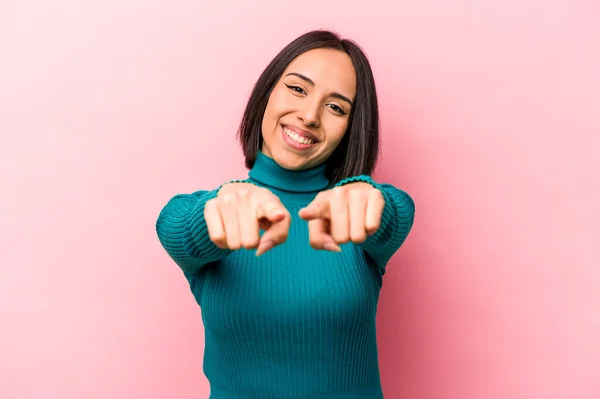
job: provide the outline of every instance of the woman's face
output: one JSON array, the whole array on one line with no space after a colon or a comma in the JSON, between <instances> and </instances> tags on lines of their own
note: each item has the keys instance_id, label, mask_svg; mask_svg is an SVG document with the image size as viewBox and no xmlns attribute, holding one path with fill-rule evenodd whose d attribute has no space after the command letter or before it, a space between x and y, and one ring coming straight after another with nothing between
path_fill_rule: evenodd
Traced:
<instances>
[{"instance_id":1,"label":"woman's face","mask_svg":"<svg viewBox=\"0 0 600 399\"><path fill-rule=\"evenodd\" d=\"M272 158L282 167L293 170L306 169L320 164L327 160L342 139L347 129L354 99L356 95L356 74L350 57L341 51L330 49L314 49L300 55L289 65L271 92L262 122L263 153Z\"/></svg>"}]
</instances>

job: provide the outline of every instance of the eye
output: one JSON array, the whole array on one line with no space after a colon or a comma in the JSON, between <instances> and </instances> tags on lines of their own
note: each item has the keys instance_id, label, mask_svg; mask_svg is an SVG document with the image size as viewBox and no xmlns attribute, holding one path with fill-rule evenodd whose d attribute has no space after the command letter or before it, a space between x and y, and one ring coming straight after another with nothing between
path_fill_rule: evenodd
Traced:
<instances>
[{"instance_id":1,"label":"eye","mask_svg":"<svg viewBox=\"0 0 600 399\"><path fill-rule=\"evenodd\" d=\"M334 111L340 115L345 115L346 113L345 111L338 106L334 104L329 104L330 108L334 110Z\"/></svg>"},{"instance_id":2,"label":"eye","mask_svg":"<svg viewBox=\"0 0 600 399\"><path fill-rule=\"evenodd\" d=\"M291 85L285 84L289 89L296 92L300 94L306 94L304 90L300 87Z\"/></svg>"}]
</instances>

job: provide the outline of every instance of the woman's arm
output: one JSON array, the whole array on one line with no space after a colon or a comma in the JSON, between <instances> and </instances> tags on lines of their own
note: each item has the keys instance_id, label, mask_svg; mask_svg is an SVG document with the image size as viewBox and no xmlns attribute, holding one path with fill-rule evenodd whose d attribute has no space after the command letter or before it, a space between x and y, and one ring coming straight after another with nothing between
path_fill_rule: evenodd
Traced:
<instances>
[{"instance_id":1,"label":"woman's arm","mask_svg":"<svg viewBox=\"0 0 600 399\"><path fill-rule=\"evenodd\" d=\"M377 231L371 235L363 242L358 244L373 260L383 275L387 264L391 258L404 242L412 228L414 220L415 208L414 202L408 194L390 184L380 183L375 182L370 176L362 175L343 180L335 185L338 186L354 182L365 182L371 184L382 192L385 202L381 217L380 225Z\"/></svg>"},{"instance_id":2,"label":"woman's arm","mask_svg":"<svg viewBox=\"0 0 600 399\"><path fill-rule=\"evenodd\" d=\"M197 272L206 264L224 258L231 250L218 248L210 239L204 214L205 203L217 196L218 189L210 191L199 191L189 194L179 194L170 199L161 211L156 222L156 230L160 243L169 255L181 268L185 274Z\"/></svg>"}]
</instances>

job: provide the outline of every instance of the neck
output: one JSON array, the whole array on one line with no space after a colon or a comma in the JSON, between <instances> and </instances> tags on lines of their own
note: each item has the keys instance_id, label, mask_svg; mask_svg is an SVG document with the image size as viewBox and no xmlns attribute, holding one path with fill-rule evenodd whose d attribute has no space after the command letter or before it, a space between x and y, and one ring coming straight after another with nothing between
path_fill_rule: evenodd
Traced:
<instances>
[{"instance_id":1,"label":"neck","mask_svg":"<svg viewBox=\"0 0 600 399\"><path fill-rule=\"evenodd\" d=\"M249 173L250 178L264 185L272 187L284 191L302 193L317 192L323 190L329 185L329 181L325 175L326 163L307 169L301 170L290 170L281 166L273 159L264 154L262 151L258 151L256 157L255 163Z\"/></svg>"}]
</instances>

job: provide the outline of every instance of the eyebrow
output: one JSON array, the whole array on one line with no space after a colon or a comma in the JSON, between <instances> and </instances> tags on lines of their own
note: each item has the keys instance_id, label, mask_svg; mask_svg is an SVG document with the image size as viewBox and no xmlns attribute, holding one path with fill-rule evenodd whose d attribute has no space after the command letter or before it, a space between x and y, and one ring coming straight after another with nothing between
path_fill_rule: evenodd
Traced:
<instances>
[{"instance_id":1,"label":"eyebrow","mask_svg":"<svg viewBox=\"0 0 600 399\"><path fill-rule=\"evenodd\" d=\"M316 86L313 80L299 73L294 72L290 72L285 76L290 76L291 75L296 76L305 81L312 86ZM343 95L336 92L331 93L331 96L337 98L346 102L353 106L353 103L350 99Z\"/></svg>"}]
</instances>

